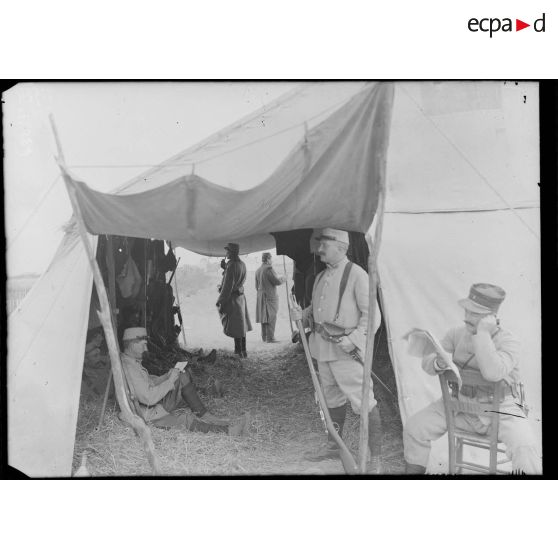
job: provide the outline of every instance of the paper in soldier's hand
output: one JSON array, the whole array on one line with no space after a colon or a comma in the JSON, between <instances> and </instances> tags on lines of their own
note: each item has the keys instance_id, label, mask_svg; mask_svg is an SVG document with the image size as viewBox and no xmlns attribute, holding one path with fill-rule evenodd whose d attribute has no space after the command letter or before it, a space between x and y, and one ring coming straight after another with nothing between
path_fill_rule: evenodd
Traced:
<instances>
[{"instance_id":1,"label":"paper in soldier's hand","mask_svg":"<svg viewBox=\"0 0 558 558\"><path fill-rule=\"evenodd\" d=\"M408 343L408 348L407 352L412 356L423 358L423 356L437 352L431 337L426 330L412 329L403 337Z\"/></svg>"},{"instance_id":2,"label":"paper in soldier's hand","mask_svg":"<svg viewBox=\"0 0 558 558\"><path fill-rule=\"evenodd\" d=\"M463 383L462 382L459 371L453 362L451 354L444 350L441 344L438 340L431 332L422 329L414 328L402 337L408 342L408 354L420 358L435 353L438 359L446 363L447 369L452 371L459 385Z\"/></svg>"}]
</instances>

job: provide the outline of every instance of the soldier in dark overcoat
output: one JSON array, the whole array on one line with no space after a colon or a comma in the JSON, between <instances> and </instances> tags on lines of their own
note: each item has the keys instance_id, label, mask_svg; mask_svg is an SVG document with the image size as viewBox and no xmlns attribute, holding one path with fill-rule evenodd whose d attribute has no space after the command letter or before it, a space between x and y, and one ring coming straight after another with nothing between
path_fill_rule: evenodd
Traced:
<instances>
[{"instance_id":1,"label":"soldier in dark overcoat","mask_svg":"<svg viewBox=\"0 0 558 558\"><path fill-rule=\"evenodd\" d=\"M247 357L246 344L246 332L251 331L252 327L244 294L244 285L246 278L246 267L239 257L239 245L235 243L228 243L225 249L227 260L219 290L219 296L216 303L225 335L235 338L235 353L241 357Z\"/></svg>"}]
</instances>

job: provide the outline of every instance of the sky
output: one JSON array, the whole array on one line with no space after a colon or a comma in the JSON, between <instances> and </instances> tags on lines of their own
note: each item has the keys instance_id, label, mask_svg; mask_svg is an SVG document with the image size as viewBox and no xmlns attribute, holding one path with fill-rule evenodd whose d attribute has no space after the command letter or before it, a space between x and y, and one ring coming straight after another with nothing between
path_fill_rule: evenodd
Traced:
<instances>
[{"instance_id":1,"label":"sky","mask_svg":"<svg viewBox=\"0 0 558 558\"><path fill-rule=\"evenodd\" d=\"M71 207L55 159L57 150L48 114L54 117L66 163L75 175L97 190L109 191L164 160L266 104L297 85L291 82L261 83L240 82L122 83L20 83L3 94L5 166L5 206L8 276L30 272L41 273L46 269L63 235L62 226L71 217ZM179 248L181 262L196 263L200 257Z\"/></svg>"}]
</instances>

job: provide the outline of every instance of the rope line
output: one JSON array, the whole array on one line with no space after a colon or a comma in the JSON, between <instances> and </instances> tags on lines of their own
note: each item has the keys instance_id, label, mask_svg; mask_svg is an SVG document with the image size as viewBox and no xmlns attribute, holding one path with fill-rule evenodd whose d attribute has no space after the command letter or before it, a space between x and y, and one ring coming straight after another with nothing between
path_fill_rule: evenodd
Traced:
<instances>
[{"instance_id":1,"label":"rope line","mask_svg":"<svg viewBox=\"0 0 558 558\"><path fill-rule=\"evenodd\" d=\"M48 318L49 318L61 295L66 293L65 287L73 276L79 263L79 255L78 253L69 273L65 274L57 295L49 306L44 318L35 330L34 334L27 344L27 348L24 353L20 358L15 366L11 367L13 370L17 370L22 362L30 351L37 337L41 331ZM22 301L20 307L26 298L36 285L34 286ZM20 308L19 306L18 309L11 314L15 319L16 313ZM36 282L38 283L41 279Z\"/></svg>"},{"instance_id":2,"label":"rope line","mask_svg":"<svg viewBox=\"0 0 558 558\"><path fill-rule=\"evenodd\" d=\"M67 167L69 168L154 168L158 168L162 169L170 167L176 167L189 166L210 161L256 144L261 143L305 125L309 121L313 121L330 111L335 109L344 104L358 93L356 93L337 102L329 106L312 117L283 129L269 135L235 147L229 150L201 159L187 159L182 162L173 162L151 165L147 164L109 165L73 165ZM183 156L179 154L176 158ZM205 144L200 147L207 147Z\"/></svg>"},{"instance_id":3,"label":"rope line","mask_svg":"<svg viewBox=\"0 0 558 558\"><path fill-rule=\"evenodd\" d=\"M508 208L536 238L538 240L540 240L540 236L529 225L515 210L511 204L500 194L496 188L492 186L488 180L475 166L469 159L459 148L437 125L424 111L420 106L404 87L400 87L407 96L415 105L422 114L434 127L440 134L454 149L482 180L493 192Z\"/></svg>"},{"instance_id":4,"label":"rope line","mask_svg":"<svg viewBox=\"0 0 558 558\"><path fill-rule=\"evenodd\" d=\"M60 178L62 174L58 174L52 183L45 192L39 201L30 213L23 224L15 235L8 244L8 248L10 248L20 235L26 227L31 219L43 203L48 195L52 190Z\"/></svg>"}]
</instances>

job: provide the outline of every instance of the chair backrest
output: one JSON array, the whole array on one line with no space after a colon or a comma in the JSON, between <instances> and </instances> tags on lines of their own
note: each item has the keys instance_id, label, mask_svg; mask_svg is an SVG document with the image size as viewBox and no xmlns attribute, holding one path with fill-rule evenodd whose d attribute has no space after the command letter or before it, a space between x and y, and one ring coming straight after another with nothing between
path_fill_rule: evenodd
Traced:
<instances>
[{"instance_id":1,"label":"chair backrest","mask_svg":"<svg viewBox=\"0 0 558 558\"><path fill-rule=\"evenodd\" d=\"M455 414L460 413L467 413L487 417L491 419L489 434L491 442L497 444L498 435L500 402L503 397L505 385L503 381L495 382L489 381L483 378L479 371L475 371L470 369L464 369L459 372L464 386L471 388L481 388L487 399L491 396L492 401L482 402L474 400L464 400L457 397L453 392L448 384L456 380L452 371L445 371L439 375L445 409L448 422L448 430L453 431L455 424Z\"/></svg>"}]
</instances>

